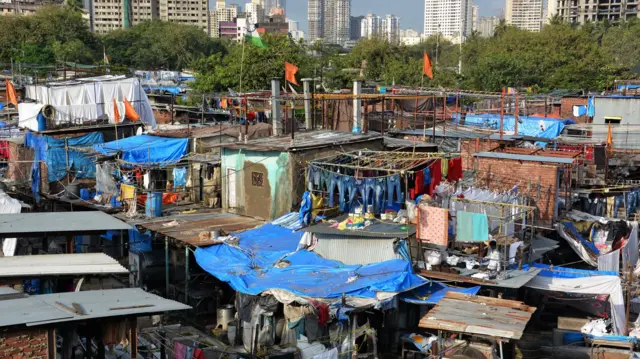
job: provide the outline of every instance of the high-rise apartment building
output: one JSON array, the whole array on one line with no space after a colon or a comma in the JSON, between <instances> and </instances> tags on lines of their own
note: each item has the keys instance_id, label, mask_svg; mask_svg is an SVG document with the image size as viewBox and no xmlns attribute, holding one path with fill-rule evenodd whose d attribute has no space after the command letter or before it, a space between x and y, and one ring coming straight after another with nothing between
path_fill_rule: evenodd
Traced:
<instances>
[{"instance_id":1,"label":"high-rise apartment building","mask_svg":"<svg viewBox=\"0 0 640 359\"><path fill-rule=\"evenodd\" d=\"M61 0L50 1L48 0L2 0L0 3L0 16L5 15L11 15L15 14L20 15L29 15L34 13L41 7L45 5L56 4L61 4L64 2Z\"/></svg>"},{"instance_id":2,"label":"high-rise apartment building","mask_svg":"<svg viewBox=\"0 0 640 359\"><path fill-rule=\"evenodd\" d=\"M289 27L289 33L291 37L295 40L304 40L305 36L305 35L304 31L300 30L300 26L299 21L295 21L291 19L286 19L287 22Z\"/></svg>"},{"instance_id":3,"label":"high-rise apartment building","mask_svg":"<svg viewBox=\"0 0 640 359\"><path fill-rule=\"evenodd\" d=\"M387 40L390 44L399 44L400 40L400 19L393 15L387 15L382 19L380 32L383 38Z\"/></svg>"},{"instance_id":4,"label":"high-rise apartment building","mask_svg":"<svg viewBox=\"0 0 640 359\"><path fill-rule=\"evenodd\" d=\"M361 20L361 32L360 37L370 39L378 36L381 30L382 26L382 19L374 14L369 14Z\"/></svg>"},{"instance_id":5,"label":"high-rise apartment building","mask_svg":"<svg viewBox=\"0 0 640 359\"><path fill-rule=\"evenodd\" d=\"M254 3L247 3L245 6L245 10L247 21L251 24L258 24L264 21L265 17L265 13L264 9L260 4Z\"/></svg>"},{"instance_id":6,"label":"high-rise apartment building","mask_svg":"<svg viewBox=\"0 0 640 359\"><path fill-rule=\"evenodd\" d=\"M479 6L475 5L473 6L472 7L472 31L477 31L479 18Z\"/></svg>"},{"instance_id":7,"label":"high-rise apartment building","mask_svg":"<svg viewBox=\"0 0 640 359\"><path fill-rule=\"evenodd\" d=\"M285 10L285 14L286 12L286 0L262 0L264 3L263 7L265 10L266 15L271 15L272 13L272 9L280 8L281 9Z\"/></svg>"},{"instance_id":8,"label":"high-rise apartment building","mask_svg":"<svg viewBox=\"0 0 640 359\"><path fill-rule=\"evenodd\" d=\"M324 35L324 4L325 0L308 0L308 38L310 42L314 42L322 39Z\"/></svg>"},{"instance_id":9,"label":"high-rise apartment building","mask_svg":"<svg viewBox=\"0 0 640 359\"><path fill-rule=\"evenodd\" d=\"M208 34L210 33L209 28L209 17L208 0L158 0L160 12L160 20L197 26ZM147 0L138 0L142 2Z\"/></svg>"},{"instance_id":10,"label":"high-rise apartment building","mask_svg":"<svg viewBox=\"0 0 640 359\"><path fill-rule=\"evenodd\" d=\"M155 20L159 18L159 0L129 0L130 9L125 9L124 0L92 0L91 4L91 28L95 33L102 34L131 25L135 25L145 21ZM206 19L203 30L208 31L207 23Z\"/></svg>"},{"instance_id":11,"label":"high-rise apartment building","mask_svg":"<svg viewBox=\"0 0 640 359\"><path fill-rule=\"evenodd\" d=\"M574 24L584 24L588 22L593 22L606 21L614 23L620 21L628 21L632 19L640 17L640 8L638 2L630 0L625 2L621 2L617 0L548 0L547 5L547 17L543 16L543 22L548 22L552 17L556 16L564 22Z\"/></svg>"},{"instance_id":12,"label":"high-rise apartment building","mask_svg":"<svg viewBox=\"0 0 640 359\"><path fill-rule=\"evenodd\" d=\"M500 23L501 18L494 16L489 17L480 17L478 21L478 25L476 31L483 37L491 37L494 35L495 29Z\"/></svg>"},{"instance_id":13,"label":"high-rise apartment building","mask_svg":"<svg viewBox=\"0 0 640 359\"><path fill-rule=\"evenodd\" d=\"M350 40L355 41L359 40L361 37L361 26L362 20L366 17L362 16L351 16L350 23Z\"/></svg>"},{"instance_id":14,"label":"high-rise apartment building","mask_svg":"<svg viewBox=\"0 0 640 359\"><path fill-rule=\"evenodd\" d=\"M472 0L425 0L424 21L424 33L425 37L433 36L439 34L455 42L464 40L472 31Z\"/></svg>"},{"instance_id":15,"label":"high-rise apartment building","mask_svg":"<svg viewBox=\"0 0 640 359\"><path fill-rule=\"evenodd\" d=\"M530 31L540 31L542 26L543 0L506 0L506 4L505 19L507 24L512 25L520 29Z\"/></svg>"},{"instance_id":16,"label":"high-rise apartment building","mask_svg":"<svg viewBox=\"0 0 640 359\"><path fill-rule=\"evenodd\" d=\"M238 5L234 4L227 6L225 0L217 0L215 10L209 10L209 17L210 37L214 38L227 37L231 37L228 33L228 24L233 22L234 23L240 12L240 9ZM225 25L225 29L227 32L223 37L220 29L223 22ZM255 3L255 1L251 3Z\"/></svg>"},{"instance_id":17,"label":"high-rise apartment building","mask_svg":"<svg viewBox=\"0 0 640 359\"><path fill-rule=\"evenodd\" d=\"M308 7L309 41L316 41L322 39L328 43L343 45L350 39L351 28L350 24L351 18L351 0L308 0Z\"/></svg>"},{"instance_id":18,"label":"high-rise apartment building","mask_svg":"<svg viewBox=\"0 0 640 359\"><path fill-rule=\"evenodd\" d=\"M325 42L335 44L344 45L346 41L349 41L350 35L351 4L351 0L325 0L324 19L324 36Z\"/></svg>"}]
</instances>

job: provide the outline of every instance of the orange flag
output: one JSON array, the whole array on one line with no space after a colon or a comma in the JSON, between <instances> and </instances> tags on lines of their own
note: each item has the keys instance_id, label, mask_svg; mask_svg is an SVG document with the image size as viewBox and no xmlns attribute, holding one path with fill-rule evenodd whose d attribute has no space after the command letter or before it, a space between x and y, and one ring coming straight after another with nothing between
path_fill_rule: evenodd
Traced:
<instances>
[{"instance_id":1,"label":"orange flag","mask_svg":"<svg viewBox=\"0 0 640 359\"><path fill-rule=\"evenodd\" d=\"M139 119L139 115L137 113L134 108L126 98L124 99L125 111L125 117L130 119L131 121L135 122Z\"/></svg>"},{"instance_id":2,"label":"orange flag","mask_svg":"<svg viewBox=\"0 0 640 359\"><path fill-rule=\"evenodd\" d=\"M426 51L424 53L423 73L432 80L433 80L433 73L431 61Z\"/></svg>"},{"instance_id":3,"label":"orange flag","mask_svg":"<svg viewBox=\"0 0 640 359\"><path fill-rule=\"evenodd\" d=\"M119 123L120 121L120 115L116 100L115 101L115 97L113 100L114 110L114 119L115 123Z\"/></svg>"},{"instance_id":4,"label":"orange flag","mask_svg":"<svg viewBox=\"0 0 640 359\"><path fill-rule=\"evenodd\" d=\"M296 80L296 74L299 70L300 69L296 66L287 62L285 62L285 77L286 81L291 83L295 85L299 85Z\"/></svg>"},{"instance_id":5,"label":"orange flag","mask_svg":"<svg viewBox=\"0 0 640 359\"><path fill-rule=\"evenodd\" d=\"M8 103L12 103L16 108L18 107L18 103L17 96L15 88L11 82L10 83L9 79L5 79L6 87L6 95L7 101Z\"/></svg>"},{"instance_id":6,"label":"orange flag","mask_svg":"<svg viewBox=\"0 0 640 359\"><path fill-rule=\"evenodd\" d=\"M607 144L608 150L609 152L613 152L613 145L614 147L613 138L613 132L612 127L610 122L608 125L608 127Z\"/></svg>"}]
</instances>

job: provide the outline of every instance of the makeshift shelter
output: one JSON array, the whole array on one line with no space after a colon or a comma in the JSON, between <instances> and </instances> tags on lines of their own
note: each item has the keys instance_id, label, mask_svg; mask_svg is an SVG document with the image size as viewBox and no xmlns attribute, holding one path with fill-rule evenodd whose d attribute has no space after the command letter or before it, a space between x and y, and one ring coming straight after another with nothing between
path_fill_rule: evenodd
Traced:
<instances>
[{"instance_id":1,"label":"makeshift shelter","mask_svg":"<svg viewBox=\"0 0 640 359\"><path fill-rule=\"evenodd\" d=\"M123 76L106 76L80 79L42 85L25 85L25 97L29 102L25 101L18 106L20 126L36 131L41 131L53 126L80 126L107 118L109 123L113 124L121 122L125 119L125 99L130 102L143 123L155 129L156 123L152 109L146 94L139 82L136 78L127 78ZM117 106L120 117L115 119L115 106Z\"/></svg>"},{"instance_id":2,"label":"makeshift shelter","mask_svg":"<svg viewBox=\"0 0 640 359\"><path fill-rule=\"evenodd\" d=\"M93 146L94 151L107 156L118 156L124 165L137 166L165 166L179 162L188 153L188 139L180 139L163 137L148 135L142 135Z\"/></svg>"},{"instance_id":3,"label":"makeshift shelter","mask_svg":"<svg viewBox=\"0 0 640 359\"><path fill-rule=\"evenodd\" d=\"M612 328L615 334L619 335L624 334L626 323L624 298L622 288L622 284L617 272L611 272L584 270L570 268L556 267L536 263L531 266L542 270L535 278L525 285L526 287L540 290L548 292L562 292L576 294L601 295L607 295L611 310L610 317L612 321Z\"/></svg>"}]
</instances>

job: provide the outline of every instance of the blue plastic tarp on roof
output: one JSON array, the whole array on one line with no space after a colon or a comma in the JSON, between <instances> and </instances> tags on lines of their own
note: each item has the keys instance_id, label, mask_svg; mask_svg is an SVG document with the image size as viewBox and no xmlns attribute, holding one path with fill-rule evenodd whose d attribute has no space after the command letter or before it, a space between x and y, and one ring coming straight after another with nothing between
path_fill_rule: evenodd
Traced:
<instances>
[{"instance_id":1,"label":"blue plastic tarp on roof","mask_svg":"<svg viewBox=\"0 0 640 359\"><path fill-rule=\"evenodd\" d=\"M618 273L608 271L586 270L572 268L568 268L556 266L552 266L544 264L538 263L533 263L531 266L534 268L539 268L543 270L537 275L542 277L561 278L581 278L597 276L618 276Z\"/></svg>"},{"instance_id":2,"label":"blue plastic tarp on roof","mask_svg":"<svg viewBox=\"0 0 640 359\"><path fill-rule=\"evenodd\" d=\"M562 223L565 229L584 246L586 247L595 254L599 256L599 249L592 242L585 239L582 236L576 228L572 222L564 222Z\"/></svg>"},{"instance_id":3,"label":"blue plastic tarp on roof","mask_svg":"<svg viewBox=\"0 0 640 359\"><path fill-rule=\"evenodd\" d=\"M413 273L410 262L398 259L363 266L357 265L346 265L340 262L325 259L312 252L303 250L296 251L303 233L294 233L290 230L273 224L267 224L259 228L236 234L239 239L239 248L225 244L202 248L198 248L195 253L196 262L205 270L220 280L229 283L234 290L247 294L256 295L271 289L281 289L303 297L332 299L345 295L364 298L376 298L376 292L389 292L398 293L411 290L429 282ZM274 267L282 260L289 264L281 268Z\"/></svg>"},{"instance_id":4,"label":"blue plastic tarp on roof","mask_svg":"<svg viewBox=\"0 0 640 359\"><path fill-rule=\"evenodd\" d=\"M83 152L72 149L65 150L65 140L47 136L43 136L45 139L47 147L46 152L46 161L48 169L48 178L49 182L59 181L67 175L67 157L68 159L68 168L73 171L76 178L95 178L96 165L95 164L95 156L90 155ZM101 132L95 132L81 136L67 139L66 143L69 148L87 148L97 144L105 143Z\"/></svg>"},{"instance_id":5,"label":"blue plastic tarp on roof","mask_svg":"<svg viewBox=\"0 0 640 359\"><path fill-rule=\"evenodd\" d=\"M518 131L518 135L547 138L552 139L558 137L566 125L573 124L573 120L562 120L549 118L526 116L519 116ZM494 114L467 114L465 117L465 124L494 130L499 130L500 126L500 115ZM505 115L503 121L503 130L509 132L515 132L515 117L512 115ZM453 114L452 119L456 122L458 114Z\"/></svg>"},{"instance_id":6,"label":"blue plastic tarp on roof","mask_svg":"<svg viewBox=\"0 0 640 359\"><path fill-rule=\"evenodd\" d=\"M99 145L93 146L94 150L102 154L109 156L113 156L120 152L122 160L130 164L147 165L169 165L177 162L187 154L188 144L188 139L180 139L147 135L140 135Z\"/></svg>"},{"instance_id":7,"label":"blue plastic tarp on roof","mask_svg":"<svg viewBox=\"0 0 640 359\"><path fill-rule=\"evenodd\" d=\"M433 305L438 303L449 292L456 292L471 295L476 295L482 287L478 286L469 288L464 288L450 287L444 284L436 282L432 282L428 284L415 289L409 292L402 293L400 297L403 301L414 304L428 304Z\"/></svg>"}]
</instances>

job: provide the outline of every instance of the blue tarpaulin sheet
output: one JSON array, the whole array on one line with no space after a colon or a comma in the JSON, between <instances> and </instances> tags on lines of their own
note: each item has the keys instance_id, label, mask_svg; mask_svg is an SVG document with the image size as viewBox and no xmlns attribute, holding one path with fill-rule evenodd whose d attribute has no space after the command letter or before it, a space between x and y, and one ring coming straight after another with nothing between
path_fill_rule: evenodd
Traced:
<instances>
[{"instance_id":1,"label":"blue tarpaulin sheet","mask_svg":"<svg viewBox=\"0 0 640 359\"><path fill-rule=\"evenodd\" d=\"M562 223L566 230L568 232L575 238L584 246L586 247L595 254L599 256L599 250L592 242L587 240L582 237L572 222L564 222Z\"/></svg>"},{"instance_id":2,"label":"blue tarpaulin sheet","mask_svg":"<svg viewBox=\"0 0 640 359\"><path fill-rule=\"evenodd\" d=\"M67 175L67 156L69 169L73 170L75 178L95 178L96 165L95 164L95 156L71 149L65 152L65 140L44 136L47 145L46 156L46 160L48 168L48 178L49 182L59 181ZM67 146L70 148L81 148L104 143L102 132L95 132L85 135L67 139Z\"/></svg>"},{"instance_id":3,"label":"blue tarpaulin sheet","mask_svg":"<svg viewBox=\"0 0 640 359\"><path fill-rule=\"evenodd\" d=\"M566 125L573 124L573 120L562 120L549 118L526 116L519 116L518 131L518 135L546 138L552 139L558 137ZM465 124L494 130L499 130L500 126L500 115L496 114L467 114L465 117ZM507 132L515 132L515 117L512 115L505 115L503 121L503 130ZM458 114L453 114L452 119L456 122Z\"/></svg>"},{"instance_id":4,"label":"blue tarpaulin sheet","mask_svg":"<svg viewBox=\"0 0 640 359\"><path fill-rule=\"evenodd\" d=\"M187 154L188 144L188 139L181 139L147 135L139 135L120 140L93 146L94 150L102 154L109 156L113 156L120 152L122 160L130 164L147 165L169 165L178 162L181 158Z\"/></svg>"},{"instance_id":5,"label":"blue tarpaulin sheet","mask_svg":"<svg viewBox=\"0 0 640 359\"><path fill-rule=\"evenodd\" d=\"M53 138L48 136L40 136L27 131L25 138L25 146L34 149L34 162L32 168L32 190L38 201L40 177L40 161L45 161L48 169L48 181L53 182L61 180L67 173L67 159L69 169L73 170L75 178L95 178L95 161L94 157L85 153L71 149L65 150L65 140ZM97 132L77 137L69 138L66 140L68 148L78 148L87 147L104 142L102 133Z\"/></svg>"},{"instance_id":6,"label":"blue tarpaulin sheet","mask_svg":"<svg viewBox=\"0 0 640 359\"><path fill-rule=\"evenodd\" d=\"M272 224L266 224L260 228L236 234L239 239L239 248L227 244L217 245L206 248L198 248L195 253L196 262L205 270L220 280L229 283L234 290L247 294L256 295L271 289L282 289L299 296L324 299L339 298L343 295L365 298L376 298L376 292L392 292L397 293L414 289L429 282L413 273L410 262L398 259L367 265L346 265L340 262L325 259L312 252L304 250L296 251L303 234ZM280 262L286 264L279 269L275 264Z\"/></svg>"},{"instance_id":7,"label":"blue tarpaulin sheet","mask_svg":"<svg viewBox=\"0 0 640 359\"><path fill-rule=\"evenodd\" d=\"M531 266L534 268L539 268L543 270L537 275L542 277L561 278L581 278L597 276L618 276L618 273L608 271L586 270L553 266L553 268L549 265L538 263L533 263Z\"/></svg>"},{"instance_id":8,"label":"blue tarpaulin sheet","mask_svg":"<svg viewBox=\"0 0 640 359\"><path fill-rule=\"evenodd\" d=\"M450 287L444 284L436 282L431 282L431 283L415 289L409 292L402 293L400 297L403 301L414 304L428 304L433 305L438 303L449 292L456 292L471 295L476 295L481 288L480 286L468 288L464 288Z\"/></svg>"}]
</instances>

